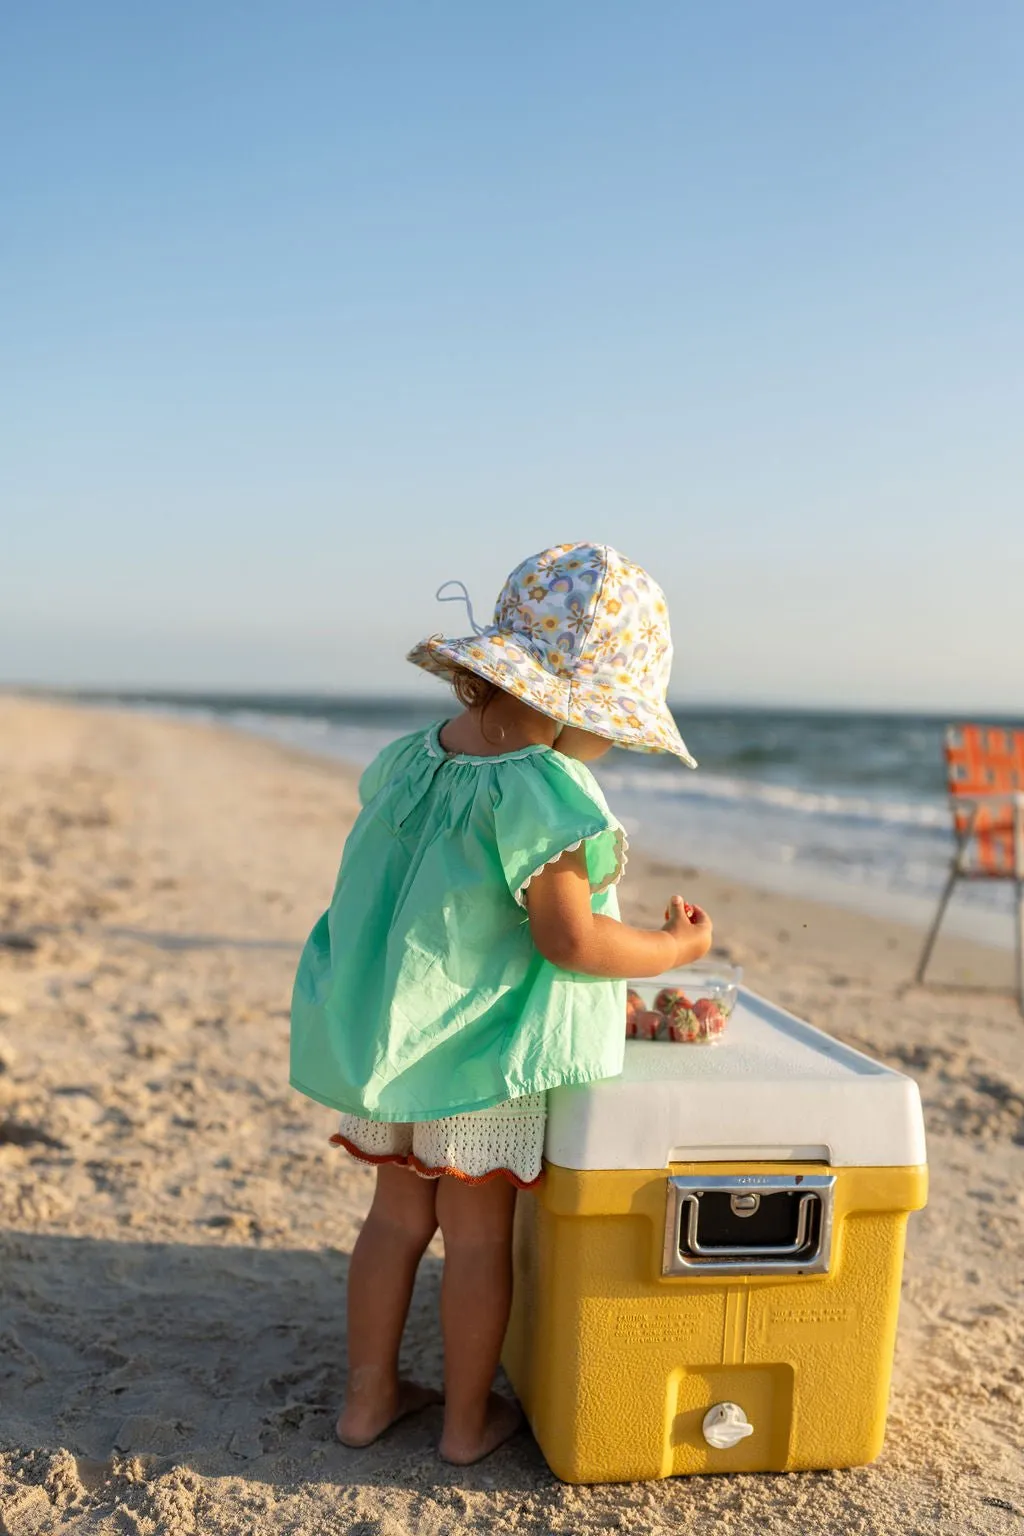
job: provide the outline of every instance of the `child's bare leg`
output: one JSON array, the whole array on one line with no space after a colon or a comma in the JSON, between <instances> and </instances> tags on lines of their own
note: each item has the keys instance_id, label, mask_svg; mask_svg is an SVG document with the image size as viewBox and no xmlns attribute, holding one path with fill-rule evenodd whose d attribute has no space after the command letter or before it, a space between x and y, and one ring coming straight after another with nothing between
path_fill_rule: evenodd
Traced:
<instances>
[{"instance_id":1,"label":"child's bare leg","mask_svg":"<svg viewBox=\"0 0 1024 1536\"><path fill-rule=\"evenodd\" d=\"M440 1394L398 1378L398 1354L418 1264L436 1229L435 1181L423 1179L404 1166L382 1165L378 1168L375 1197L352 1254L348 1282L348 1375L345 1402L335 1430L341 1442L354 1447L369 1444L395 1420L440 1399Z\"/></svg>"},{"instance_id":2,"label":"child's bare leg","mask_svg":"<svg viewBox=\"0 0 1024 1536\"><path fill-rule=\"evenodd\" d=\"M514 1404L490 1391L507 1325L511 1301L511 1235L516 1191L504 1177L479 1185L470 1185L449 1176L441 1177L437 1193L437 1214L444 1238L445 1254L441 1307L445 1357L445 1418L439 1453L447 1460L466 1465L490 1453L513 1433L521 1420L519 1410Z\"/></svg>"}]
</instances>

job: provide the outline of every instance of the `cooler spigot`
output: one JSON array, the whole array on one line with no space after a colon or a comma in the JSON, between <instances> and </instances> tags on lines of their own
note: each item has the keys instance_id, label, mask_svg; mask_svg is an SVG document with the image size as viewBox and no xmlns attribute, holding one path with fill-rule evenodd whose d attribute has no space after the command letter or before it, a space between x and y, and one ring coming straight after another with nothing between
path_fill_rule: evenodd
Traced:
<instances>
[{"instance_id":1,"label":"cooler spigot","mask_svg":"<svg viewBox=\"0 0 1024 1536\"><path fill-rule=\"evenodd\" d=\"M714 1449L732 1449L739 1441L753 1434L754 1427L747 1419L743 1409L737 1404L730 1402L724 1402L716 1405L707 1412L702 1423L703 1435L708 1444Z\"/></svg>"}]
</instances>

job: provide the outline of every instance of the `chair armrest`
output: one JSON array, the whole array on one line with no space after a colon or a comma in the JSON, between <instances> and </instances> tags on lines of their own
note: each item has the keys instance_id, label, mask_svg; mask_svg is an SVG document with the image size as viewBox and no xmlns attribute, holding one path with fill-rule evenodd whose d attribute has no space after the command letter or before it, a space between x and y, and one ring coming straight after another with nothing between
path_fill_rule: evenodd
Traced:
<instances>
[{"instance_id":1,"label":"chair armrest","mask_svg":"<svg viewBox=\"0 0 1024 1536\"><path fill-rule=\"evenodd\" d=\"M975 805L979 806L1001 804L1013 805L1024 809L1024 791L990 792L963 794L952 791L948 794L952 808Z\"/></svg>"}]
</instances>

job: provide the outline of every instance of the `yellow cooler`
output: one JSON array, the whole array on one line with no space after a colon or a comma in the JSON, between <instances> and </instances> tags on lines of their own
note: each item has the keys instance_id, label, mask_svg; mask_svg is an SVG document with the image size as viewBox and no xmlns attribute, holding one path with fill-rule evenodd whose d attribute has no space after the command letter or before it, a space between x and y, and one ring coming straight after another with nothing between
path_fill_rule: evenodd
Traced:
<instances>
[{"instance_id":1,"label":"yellow cooler","mask_svg":"<svg viewBox=\"0 0 1024 1536\"><path fill-rule=\"evenodd\" d=\"M504 1354L504 1365L552 1471L569 1483L635 1480L693 1473L834 1468L870 1462L884 1439L908 1212L924 1206L928 1181L919 1092L914 1081L856 1052L749 992L742 991L725 1034L714 1046L628 1041L622 1078L550 1092L544 1181L517 1203L514 1304Z\"/></svg>"}]
</instances>

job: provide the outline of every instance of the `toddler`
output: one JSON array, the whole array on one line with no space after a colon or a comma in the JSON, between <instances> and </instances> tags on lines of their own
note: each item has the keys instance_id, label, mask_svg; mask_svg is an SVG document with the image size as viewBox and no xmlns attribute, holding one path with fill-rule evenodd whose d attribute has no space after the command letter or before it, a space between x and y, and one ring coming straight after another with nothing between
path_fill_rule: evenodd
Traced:
<instances>
[{"instance_id":1,"label":"toddler","mask_svg":"<svg viewBox=\"0 0 1024 1536\"><path fill-rule=\"evenodd\" d=\"M623 1066L626 978L653 976L704 957L712 942L711 920L673 896L663 929L643 930L620 922L615 889L626 861L626 837L587 766L614 746L671 753L695 767L665 703L672 647L664 594L645 572L605 545L560 545L522 563L505 582L490 627L478 629L463 639L428 638L409 655L412 662L452 682L463 712L387 747L360 779L361 813L346 843L332 902L307 940L296 978L292 1008L291 1081L301 1092L342 1112L334 1143L377 1167L375 1196L352 1255L348 1287L348 1381L336 1434L347 1446L366 1446L397 1419L440 1398L398 1374L399 1347L419 1261L439 1226L444 1244L441 1317L445 1362L441 1456L465 1465L495 1450L517 1427L517 1407L491 1390L510 1308L512 1223L516 1193L541 1178L546 1089L616 1076Z\"/></svg>"}]
</instances>

